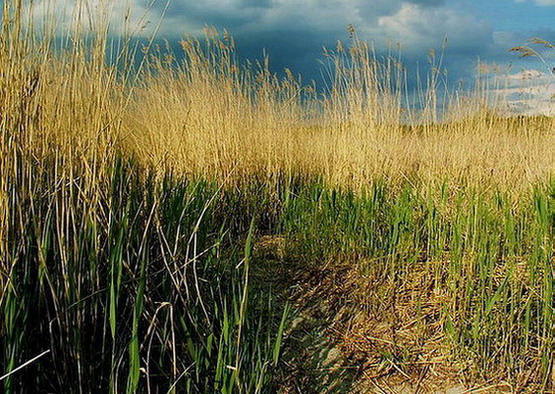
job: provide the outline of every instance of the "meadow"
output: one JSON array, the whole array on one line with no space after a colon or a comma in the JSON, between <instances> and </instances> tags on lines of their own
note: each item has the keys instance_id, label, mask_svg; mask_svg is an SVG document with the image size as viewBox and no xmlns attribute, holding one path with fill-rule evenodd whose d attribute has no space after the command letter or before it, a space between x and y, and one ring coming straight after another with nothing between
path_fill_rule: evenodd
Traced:
<instances>
[{"instance_id":1,"label":"meadow","mask_svg":"<svg viewBox=\"0 0 555 394\"><path fill-rule=\"evenodd\" d=\"M444 89L440 56L430 53L430 71L414 96L406 94L406 71L396 57L379 58L357 37L322 54L329 79L328 90L304 83L289 71L282 76L269 72L268 59L249 62L238 61L232 36L209 27L203 39L184 37L179 55L151 41L134 48L133 40L113 39L99 16L92 31L77 22L59 38L47 21L36 31L31 29L22 2L5 0L0 41L0 376L3 392L173 392L177 393L350 392L426 392L456 388L495 392L550 392L555 389L554 242L555 212L555 119L544 116L509 115L485 77L470 91Z\"/></svg>"}]
</instances>

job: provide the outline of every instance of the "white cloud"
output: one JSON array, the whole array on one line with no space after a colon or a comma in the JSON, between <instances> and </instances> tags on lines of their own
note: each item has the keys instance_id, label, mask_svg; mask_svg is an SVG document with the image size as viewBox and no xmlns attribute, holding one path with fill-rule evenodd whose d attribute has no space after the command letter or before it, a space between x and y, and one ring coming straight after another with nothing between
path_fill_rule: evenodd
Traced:
<instances>
[{"instance_id":1,"label":"white cloud","mask_svg":"<svg viewBox=\"0 0 555 394\"><path fill-rule=\"evenodd\" d=\"M507 103L510 112L526 115L540 115L555 116L555 80L554 76L535 69L529 69L504 76L496 77L497 81L501 87L493 91L493 94Z\"/></svg>"},{"instance_id":2,"label":"white cloud","mask_svg":"<svg viewBox=\"0 0 555 394\"><path fill-rule=\"evenodd\" d=\"M406 3L393 15L380 17L378 21L378 27L369 26L367 30L392 41L402 42L406 48L421 51L427 48L437 47L443 38L448 37L449 47L454 47L460 50L472 47L473 49L490 44L484 40L492 37L492 32L488 23L481 21L470 15L454 11L445 7L431 8L426 8Z\"/></svg>"},{"instance_id":3,"label":"white cloud","mask_svg":"<svg viewBox=\"0 0 555 394\"><path fill-rule=\"evenodd\" d=\"M65 32L72 31L78 20L81 29L95 29L103 22L108 22L114 33L119 34L126 28L138 35L151 34L155 26L152 22L156 22L161 16L160 12L148 6L150 0L122 0L118 1L112 0L34 0L32 8L26 8L26 14L31 10L35 27L41 25L45 21L56 26L59 32Z\"/></svg>"},{"instance_id":4,"label":"white cloud","mask_svg":"<svg viewBox=\"0 0 555 394\"><path fill-rule=\"evenodd\" d=\"M520 3L528 1L531 1L536 4L540 6L555 6L555 0L516 0L516 2Z\"/></svg>"}]
</instances>

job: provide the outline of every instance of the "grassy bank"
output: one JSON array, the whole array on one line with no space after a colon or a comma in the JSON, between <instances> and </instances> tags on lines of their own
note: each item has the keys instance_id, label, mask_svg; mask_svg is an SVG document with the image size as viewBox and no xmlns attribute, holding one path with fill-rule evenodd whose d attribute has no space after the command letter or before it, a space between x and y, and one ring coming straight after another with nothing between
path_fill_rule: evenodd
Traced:
<instances>
[{"instance_id":1,"label":"grassy bank","mask_svg":"<svg viewBox=\"0 0 555 394\"><path fill-rule=\"evenodd\" d=\"M137 165L117 159L108 170L107 184L99 186L103 197L94 203L80 196L87 184L78 176L66 184L59 182L54 172L34 174L28 181L32 189L23 188L24 173L13 187L4 256L6 267L2 297L4 369L9 371L47 349L50 354L4 380L5 390L18 392L29 386L57 390L70 380L83 390L134 390L138 387L168 388L175 384L176 391L273 391L281 383L271 380L281 352L283 300L262 284L249 284L249 272L263 278L261 257L252 260L252 245L264 237L274 237L281 241L279 264L298 273L318 272L321 265L340 273L322 301L342 295L333 302L340 317L334 324L344 337L338 342L363 361L361 371L373 359L373 368L387 375L403 373L416 377L424 367L438 363L455 369L449 377L480 380L498 379L542 388L550 385L553 345L553 221L555 209L555 184L544 185L515 200L503 193L488 194L444 185L439 189L421 190L407 184L399 189L379 180L361 193L331 188L319 182L283 180L278 186L257 181L229 190L209 181L166 178L158 184ZM349 350L346 341L359 336L359 345ZM377 344L368 338L382 338Z\"/></svg>"}]
</instances>

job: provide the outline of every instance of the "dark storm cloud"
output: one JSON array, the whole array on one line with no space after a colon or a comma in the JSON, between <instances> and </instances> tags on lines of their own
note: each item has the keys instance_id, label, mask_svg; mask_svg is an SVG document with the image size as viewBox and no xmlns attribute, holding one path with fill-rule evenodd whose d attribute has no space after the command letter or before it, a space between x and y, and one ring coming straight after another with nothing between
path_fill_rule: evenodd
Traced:
<instances>
[{"instance_id":1,"label":"dark storm cloud","mask_svg":"<svg viewBox=\"0 0 555 394\"><path fill-rule=\"evenodd\" d=\"M321 68L318 59L322 59L322 46L333 47L338 40L348 41L347 24L356 25L359 38L374 42L379 57L398 43L402 44L403 58L413 82L417 63L422 74L428 67L428 52L432 47L439 53L444 39L448 39L443 65L448 69L449 79L453 81L473 75L478 58L505 64L518 59L507 52L510 47L519 44L518 37L508 37L506 33L494 32L490 23L465 12L448 7L445 0L246 0L174 0L164 21L162 35L176 38L185 33L197 34L203 26L210 25L228 29L235 37L240 55L245 58L260 58L264 48L269 55L273 71L279 71L287 67L303 75L305 80L319 79Z\"/></svg>"},{"instance_id":2,"label":"dark storm cloud","mask_svg":"<svg viewBox=\"0 0 555 394\"><path fill-rule=\"evenodd\" d=\"M410 89L416 87L417 71L424 82L431 68L428 57L429 50L433 48L440 55L443 41L448 38L442 65L448 72L441 77L453 84L462 78L468 82L473 80L478 60L497 63L503 68L513 63L512 73L522 69L542 68L541 62L534 58L522 59L507 50L513 46L525 43L527 38L537 36L555 41L554 29L521 32L493 30L494 21L487 21L480 13L472 14L470 7L455 6L454 0L300 0L173 0L162 22L158 37L165 37L179 51L178 41L184 34L202 35L201 28L207 25L227 30L235 37L240 59L261 59L263 48L269 56L272 71L280 73L285 68L289 68L296 74L302 74L304 81L317 80L321 87L324 83L320 75L325 72L319 60L323 61L322 47L334 48L338 39L349 42L349 35L346 30L347 25L356 25L358 38L373 43L378 58L385 56L400 43L402 48L402 60L407 69ZM141 31L142 37L148 37L162 14L167 0L159 0L149 11L150 27ZM118 14L121 20L126 11L123 1L114 3L115 16L113 26L117 27ZM129 0L138 14L147 9L146 4L152 0ZM73 5L75 0L58 0L59 4ZM545 5L555 0L537 0L536 3ZM95 4L104 0L88 0ZM39 3L48 0L35 0Z\"/></svg>"}]
</instances>

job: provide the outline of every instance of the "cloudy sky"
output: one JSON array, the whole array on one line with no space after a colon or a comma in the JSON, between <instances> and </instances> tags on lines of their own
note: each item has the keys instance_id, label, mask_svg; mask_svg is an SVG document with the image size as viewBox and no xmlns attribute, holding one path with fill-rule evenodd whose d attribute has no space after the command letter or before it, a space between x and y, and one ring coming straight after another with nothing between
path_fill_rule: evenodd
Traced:
<instances>
[{"instance_id":1,"label":"cloudy sky","mask_svg":"<svg viewBox=\"0 0 555 394\"><path fill-rule=\"evenodd\" d=\"M511 94L523 84L537 86L536 82L525 78L522 83L517 80L530 69L542 69L545 75L549 70L536 59L519 59L517 55L508 51L511 47L524 44L529 37L540 37L555 43L555 0L172 0L163 21L161 34L168 37L178 37L185 33L198 32L205 24L227 29L235 36L240 53L246 57L260 57L263 47L269 54L275 72L287 67L309 79L318 79L319 67L318 59L322 59L322 46L333 47L337 40L348 40L347 25L355 25L360 37L374 43L379 53L385 53L389 47L401 43L404 61L410 72L425 67L429 49L440 49L444 39L449 39L445 57L445 64L452 82L462 79L470 80L475 72L478 59L504 67L512 66L511 73L515 75L511 88ZM165 5L165 0L157 0L149 18L154 21ZM540 74L537 79L538 84L550 84L553 79ZM555 67L555 50L552 54L546 53L549 68ZM547 87L547 91L541 100L550 100L551 87Z\"/></svg>"},{"instance_id":2,"label":"cloudy sky","mask_svg":"<svg viewBox=\"0 0 555 394\"><path fill-rule=\"evenodd\" d=\"M279 71L286 67L304 76L304 80L316 79L320 76L318 59L322 59L322 47L334 47L337 40L348 41L347 24L355 25L360 38L374 43L378 53L386 53L388 48L401 44L404 63L413 75L418 67L425 70L430 49L440 49L445 37L448 41L444 64L453 83L461 79L471 80L478 60L497 64L502 68L512 65L511 73L518 76L530 69L541 69L546 75L555 64L555 50L545 54L549 64L546 68L536 59L519 59L517 55L508 51L511 47L524 44L529 37L540 37L555 43L555 0L170 0L158 34L175 43L185 34L197 34L206 25L225 28L235 37L240 55L249 58L260 58L264 48L269 55L273 71ZM166 0L157 0L149 7L150 0L116 0L114 4L115 20L124 13L126 1L134 9L135 19L148 8L149 31L156 25L166 7ZM74 4L76 0L57 0L59 4ZM540 74L541 83L554 80ZM85 0L94 3L107 0Z\"/></svg>"},{"instance_id":3,"label":"cloudy sky","mask_svg":"<svg viewBox=\"0 0 555 394\"><path fill-rule=\"evenodd\" d=\"M430 48L438 48L446 36L449 41L447 53L450 63L463 67L473 64L479 56L485 60L506 63L515 58L506 52L510 47L524 43L527 38L537 35L555 42L555 0L210 0L172 0L163 24L163 34L167 36L178 36L184 33L197 31L205 25L212 25L229 30L236 38L240 49L247 55L257 55L266 47L277 67L288 66L302 70L315 67L315 60L321 56L321 48L325 45L332 46L337 39L347 39L346 25L351 24L355 25L361 37L374 42L379 49L386 50L389 44L401 43L407 60L425 58ZM166 0L158 0L150 18L155 19Z\"/></svg>"}]
</instances>

